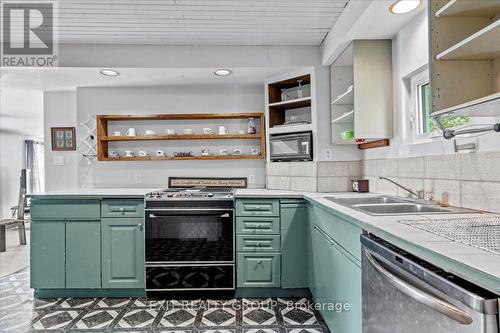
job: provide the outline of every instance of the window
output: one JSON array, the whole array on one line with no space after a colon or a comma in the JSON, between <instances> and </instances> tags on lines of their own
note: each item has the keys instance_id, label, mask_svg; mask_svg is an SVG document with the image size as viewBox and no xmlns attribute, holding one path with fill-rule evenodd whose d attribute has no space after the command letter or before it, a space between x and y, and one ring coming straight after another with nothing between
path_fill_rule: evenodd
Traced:
<instances>
[{"instance_id":1,"label":"window","mask_svg":"<svg viewBox=\"0 0 500 333\"><path fill-rule=\"evenodd\" d=\"M430 116L431 112L431 88L428 75L428 70L426 67L425 69L414 75L410 78L411 86L411 92L410 96L412 105L410 118L413 124L412 129L414 139L427 139L431 137L440 135L441 131L436 121ZM442 116L441 121L444 128L452 128L462 126L468 124L470 120L469 117L459 116Z\"/></svg>"}]
</instances>

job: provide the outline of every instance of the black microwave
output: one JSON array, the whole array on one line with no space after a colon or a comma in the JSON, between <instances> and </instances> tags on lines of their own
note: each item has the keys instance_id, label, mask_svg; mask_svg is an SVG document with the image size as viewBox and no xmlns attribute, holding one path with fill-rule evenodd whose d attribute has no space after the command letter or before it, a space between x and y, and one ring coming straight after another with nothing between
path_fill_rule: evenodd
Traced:
<instances>
[{"instance_id":1,"label":"black microwave","mask_svg":"<svg viewBox=\"0 0 500 333\"><path fill-rule=\"evenodd\" d=\"M270 136L270 160L273 161L313 161L312 136L312 132L300 132L298 133L276 134Z\"/></svg>"}]
</instances>

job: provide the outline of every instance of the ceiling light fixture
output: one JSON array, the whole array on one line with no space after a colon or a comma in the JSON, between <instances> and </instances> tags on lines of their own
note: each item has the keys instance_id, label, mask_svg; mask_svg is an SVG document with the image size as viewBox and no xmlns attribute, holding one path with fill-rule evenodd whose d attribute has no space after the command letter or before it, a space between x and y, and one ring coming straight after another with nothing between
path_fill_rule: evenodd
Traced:
<instances>
[{"instance_id":1,"label":"ceiling light fixture","mask_svg":"<svg viewBox=\"0 0 500 333\"><path fill-rule=\"evenodd\" d=\"M104 69L100 70L100 72L102 75L113 77L119 76L120 74L119 72L114 70L108 69Z\"/></svg>"},{"instance_id":2,"label":"ceiling light fixture","mask_svg":"<svg viewBox=\"0 0 500 333\"><path fill-rule=\"evenodd\" d=\"M421 5L423 1L421 0L399 0L395 2L390 6L389 11L394 14L402 14L410 12L416 9Z\"/></svg>"},{"instance_id":3,"label":"ceiling light fixture","mask_svg":"<svg viewBox=\"0 0 500 333\"><path fill-rule=\"evenodd\" d=\"M218 76L228 76L232 74L232 71L227 69L219 69L215 71L214 74Z\"/></svg>"}]
</instances>

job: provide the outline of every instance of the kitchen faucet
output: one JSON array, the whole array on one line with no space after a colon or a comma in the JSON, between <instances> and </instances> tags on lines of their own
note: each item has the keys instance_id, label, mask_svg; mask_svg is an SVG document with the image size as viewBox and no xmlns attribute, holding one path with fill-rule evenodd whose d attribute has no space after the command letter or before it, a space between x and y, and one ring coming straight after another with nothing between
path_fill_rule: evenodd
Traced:
<instances>
[{"instance_id":1,"label":"kitchen faucet","mask_svg":"<svg viewBox=\"0 0 500 333\"><path fill-rule=\"evenodd\" d=\"M415 197L415 199L421 199L421 196L417 193L409 189L394 181L386 177L379 176L379 179L383 179L388 181L392 183L400 188L404 190Z\"/></svg>"}]
</instances>

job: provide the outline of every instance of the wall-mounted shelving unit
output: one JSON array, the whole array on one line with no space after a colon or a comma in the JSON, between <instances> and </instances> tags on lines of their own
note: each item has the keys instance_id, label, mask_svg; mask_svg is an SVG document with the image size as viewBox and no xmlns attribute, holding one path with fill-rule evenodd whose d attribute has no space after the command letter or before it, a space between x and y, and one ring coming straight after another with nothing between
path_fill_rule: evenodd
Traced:
<instances>
[{"instance_id":1,"label":"wall-mounted shelving unit","mask_svg":"<svg viewBox=\"0 0 500 333\"><path fill-rule=\"evenodd\" d=\"M98 161L137 161L160 160L219 160L242 159L261 159L265 158L266 145L265 144L265 122L264 113L229 113L225 114L168 114L146 115L99 115L96 117L97 123L97 139ZM136 156L130 157L126 156L112 157L108 156L109 144L111 142L163 141L182 140L230 140L233 139L245 139L258 140L260 148L259 154L255 155L248 154L236 155L201 155L177 157L171 156ZM110 136L108 130L110 122L146 121L155 124L159 121L168 120L168 121L185 120L211 120L215 119L219 120L230 119L248 119L253 117L257 123L259 121L260 132L255 134L206 134L174 135L168 136L160 135L138 136Z\"/></svg>"},{"instance_id":2,"label":"wall-mounted shelving unit","mask_svg":"<svg viewBox=\"0 0 500 333\"><path fill-rule=\"evenodd\" d=\"M331 140L333 145L354 145L363 142L371 142L391 138L392 134L392 48L390 40L354 40L335 61L330 69L331 73ZM354 131L354 138L344 138L342 133L348 131Z\"/></svg>"},{"instance_id":3,"label":"wall-mounted shelving unit","mask_svg":"<svg viewBox=\"0 0 500 333\"><path fill-rule=\"evenodd\" d=\"M438 116L450 114L476 117L500 115L500 0L432 0L429 7L430 25L432 100L432 116Z\"/></svg>"}]
</instances>

